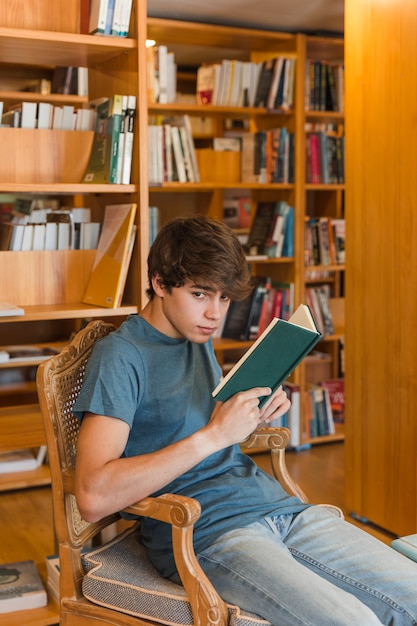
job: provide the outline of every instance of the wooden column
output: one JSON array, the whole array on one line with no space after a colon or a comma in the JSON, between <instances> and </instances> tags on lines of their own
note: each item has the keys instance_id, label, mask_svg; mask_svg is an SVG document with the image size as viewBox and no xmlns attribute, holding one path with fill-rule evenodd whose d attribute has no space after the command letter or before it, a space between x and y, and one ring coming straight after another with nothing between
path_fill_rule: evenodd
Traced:
<instances>
[{"instance_id":1,"label":"wooden column","mask_svg":"<svg viewBox=\"0 0 417 626\"><path fill-rule=\"evenodd\" d=\"M346 308L346 505L349 510L388 530L401 535L417 532L416 490L417 426L417 12L414 0L346 0L345 48L346 52L346 158L347 180L346 203L347 231Z\"/></svg>"}]
</instances>

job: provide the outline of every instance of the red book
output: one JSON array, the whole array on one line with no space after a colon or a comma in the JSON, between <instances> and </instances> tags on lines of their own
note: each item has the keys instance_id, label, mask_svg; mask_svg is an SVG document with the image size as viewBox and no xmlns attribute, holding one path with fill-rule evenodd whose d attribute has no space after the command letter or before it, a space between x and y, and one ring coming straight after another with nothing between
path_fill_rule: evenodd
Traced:
<instances>
[{"instance_id":1,"label":"red book","mask_svg":"<svg viewBox=\"0 0 417 626\"><path fill-rule=\"evenodd\" d=\"M337 379L331 379L324 381L322 381L321 386L328 390L330 402L333 414L333 418L335 423L344 423L345 400L344 383L344 378L339 378Z\"/></svg>"}]
</instances>

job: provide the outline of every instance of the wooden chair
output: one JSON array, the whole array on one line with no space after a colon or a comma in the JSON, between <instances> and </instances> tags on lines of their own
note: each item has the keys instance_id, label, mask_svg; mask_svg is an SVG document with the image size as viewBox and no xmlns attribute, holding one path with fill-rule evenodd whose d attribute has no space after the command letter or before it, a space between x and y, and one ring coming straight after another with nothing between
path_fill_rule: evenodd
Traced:
<instances>
[{"instance_id":1,"label":"wooden chair","mask_svg":"<svg viewBox=\"0 0 417 626\"><path fill-rule=\"evenodd\" d=\"M120 517L114 515L93 524L83 520L78 510L74 494L74 467L79 423L72 413L72 408L83 382L85 367L95 342L114 330L114 326L102 321L91 321L61 353L44 362L38 367L37 384L39 399L45 427L52 481L54 520L60 560L60 626L82 626L94 623L118 625L159 624L232 625L239 626L261 624L265 626L268 622L224 603L201 569L194 554L192 542L193 525L200 515L200 506L197 501L177 495L168 494L154 498L146 498L125 511L141 516L146 516L172 524L174 554L183 587L162 578L151 565L138 538L140 534L139 521L104 545L85 554L82 548ZM289 436L289 430L268 428L254 434L244 443L246 448L271 448L273 471L287 491L306 500L305 495L289 476L285 464L285 450ZM112 573L118 569L121 581Z\"/></svg>"}]
</instances>

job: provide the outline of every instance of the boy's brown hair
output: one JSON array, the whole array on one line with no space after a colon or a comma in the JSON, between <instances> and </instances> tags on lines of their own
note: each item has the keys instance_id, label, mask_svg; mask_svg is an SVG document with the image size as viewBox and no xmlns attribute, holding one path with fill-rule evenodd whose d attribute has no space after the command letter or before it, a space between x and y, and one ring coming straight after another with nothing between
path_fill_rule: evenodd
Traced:
<instances>
[{"instance_id":1,"label":"boy's brown hair","mask_svg":"<svg viewBox=\"0 0 417 626\"><path fill-rule=\"evenodd\" d=\"M187 280L212 287L233 300L242 300L250 294L253 288L250 281L250 275L242 246L233 232L228 226L221 222L205 216L189 216L174 219L163 226L151 247L148 258L148 284L147 295L152 300L155 294L152 285L152 278L158 273L164 286L170 293L173 287L182 287Z\"/></svg>"}]
</instances>

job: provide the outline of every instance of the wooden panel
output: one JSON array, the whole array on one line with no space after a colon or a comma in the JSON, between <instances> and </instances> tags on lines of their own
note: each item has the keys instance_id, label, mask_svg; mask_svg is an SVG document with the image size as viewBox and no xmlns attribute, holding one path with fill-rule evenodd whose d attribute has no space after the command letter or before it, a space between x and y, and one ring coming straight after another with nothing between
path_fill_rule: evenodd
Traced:
<instances>
[{"instance_id":1,"label":"wooden panel","mask_svg":"<svg viewBox=\"0 0 417 626\"><path fill-rule=\"evenodd\" d=\"M93 131L74 131L10 128L0 128L0 144L7 157L2 159L0 163L0 182L15 183L44 183L48 184L61 183L80 183L87 167L91 150L94 133Z\"/></svg>"},{"instance_id":2,"label":"wooden panel","mask_svg":"<svg viewBox=\"0 0 417 626\"><path fill-rule=\"evenodd\" d=\"M0 25L6 27L45 30L52 31L61 31L74 33L79 32L79 4L80 0L54 0L54 2L45 2L45 0L7 0L9 1L0 3Z\"/></svg>"},{"instance_id":3,"label":"wooden panel","mask_svg":"<svg viewBox=\"0 0 417 626\"><path fill-rule=\"evenodd\" d=\"M20 306L31 305L48 305L80 302L90 273L96 250L69 250L67 251L38 251L16 252L10 251L1 253L0 275L1 295L2 300L16 303ZM15 280L18 275L20 280Z\"/></svg>"},{"instance_id":4,"label":"wooden panel","mask_svg":"<svg viewBox=\"0 0 417 626\"><path fill-rule=\"evenodd\" d=\"M415 225L417 210L417 189L414 182L417 165L417 129L415 113L417 94L417 14L413 0L382 3L378 0L346 0L346 138L347 152L346 215L347 219L346 312L346 502L349 509L386 529L401 535L416 532L416 459L417 425L415 410L417 398L417 302L415 287L417 283L417 233Z\"/></svg>"}]
</instances>

